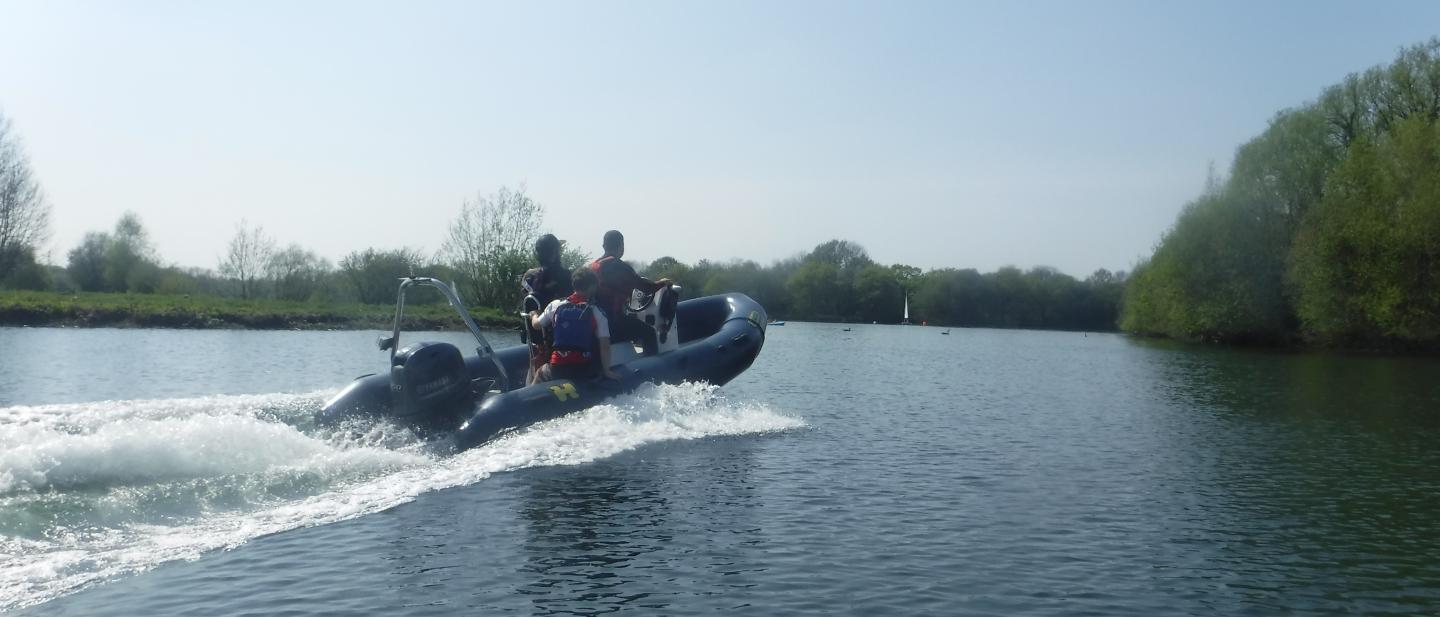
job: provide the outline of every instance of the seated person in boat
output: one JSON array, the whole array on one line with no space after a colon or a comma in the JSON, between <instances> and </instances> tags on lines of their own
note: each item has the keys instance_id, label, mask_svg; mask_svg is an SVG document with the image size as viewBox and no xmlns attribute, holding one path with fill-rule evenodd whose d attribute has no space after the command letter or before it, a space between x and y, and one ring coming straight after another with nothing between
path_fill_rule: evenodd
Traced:
<instances>
[{"instance_id":1,"label":"seated person in boat","mask_svg":"<svg viewBox=\"0 0 1440 617\"><path fill-rule=\"evenodd\" d=\"M538 314L553 301L567 297L573 292L570 273L561 263L562 244L554 234L543 234L535 243L534 254L539 266L524 273L521 283L526 295L534 298L537 304L525 306L526 310L532 317ZM530 347L530 364L527 370L526 385L536 383L536 374L539 368L547 363L551 352L546 343L543 333L531 328L526 337Z\"/></svg>"},{"instance_id":2,"label":"seated person in boat","mask_svg":"<svg viewBox=\"0 0 1440 617\"><path fill-rule=\"evenodd\" d=\"M610 229L603 237L604 254L590 264L590 269L597 275L599 286L595 300L609 318L612 340L616 342L637 341L641 343L646 355L654 355L659 348L655 330L624 310L634 291L638 290L648 293L654 293L672 284L668 278L651 281L637 274L633 268L622 260L625 249L623 233Z\"/></svg>"},{"instance_id":3,"label":"seated person in boat","mask_svg":"<svg viewBox=\"0 0 1440 617\"><path fill-rule=\"evenodd\" d=\"M589 299L596 293L597 279L589 268L580 268L573 273L571 279L574 292L566 298L552 301L543 312L531 315L530 320L532 328L543 331L551 351L548 362L537 370L537 382L559 379L582 380L601 375L611 379L620 379L619 375L610 369L610 331L605 313L591 304Z\"/></svg>"}]
</instances>

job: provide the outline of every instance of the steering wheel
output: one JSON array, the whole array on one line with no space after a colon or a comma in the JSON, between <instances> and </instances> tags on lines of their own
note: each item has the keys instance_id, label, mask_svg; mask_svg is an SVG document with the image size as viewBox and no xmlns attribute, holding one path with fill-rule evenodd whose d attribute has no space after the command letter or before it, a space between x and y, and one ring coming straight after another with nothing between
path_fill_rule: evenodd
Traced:
<instances>
[{"instance_id":1,"label":"steering wheel","mask_svg":"<svg viewBox=\"0 0 1440 617\"><path fill-rule=\"evenodd\" d=\"M638 305L635 304L636 300L633 293L625 308L631 313L637 313L646 310L654 301L658 293L658 289L656 292L644 293L642 292L640 301Z\"/></svg>"}]
</instances>

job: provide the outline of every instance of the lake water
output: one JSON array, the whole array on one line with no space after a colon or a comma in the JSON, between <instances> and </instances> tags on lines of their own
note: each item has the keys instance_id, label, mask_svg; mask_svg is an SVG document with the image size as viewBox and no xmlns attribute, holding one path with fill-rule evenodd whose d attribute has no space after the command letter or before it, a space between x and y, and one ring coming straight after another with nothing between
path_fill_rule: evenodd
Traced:
<instances>
[{"instance_id":1,"label":"lake water","mask_svg":"<svg viewBox=\"0 0 1440 617\"><path fill-rule=\"evenodd\" d=\"M438 456L393 426L330 433L312 426L309 416L346 381L384 365L372 333L0 329L0 610L22 615L338 615L574 614L937 615L1440 614L1440 363L1433 359L1242 351L1150 343L1115 335L885 326L792 324L772 328L756 365L723 389L689 386L652 388L456 456ZM513 334L495 334L496 345L515 343Z\"/></svg>"}]
</instances>

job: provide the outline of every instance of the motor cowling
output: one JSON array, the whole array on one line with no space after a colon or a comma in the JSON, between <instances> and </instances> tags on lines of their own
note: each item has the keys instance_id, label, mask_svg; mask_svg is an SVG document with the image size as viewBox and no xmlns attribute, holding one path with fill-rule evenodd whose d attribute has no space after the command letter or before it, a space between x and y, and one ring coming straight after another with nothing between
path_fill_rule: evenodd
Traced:
<instances>
[{"instance_id":1,"label":"motor cowling","mask_svg":"<svg viewBox=\"0 0 1440 617\"><path fill-rule=\"evenodd\" d=\"M391 368L390 381L393 416L414 425L438 428L453 428L455 419L468 414L474 402L469 374L460 350L452 344L437 342L419 342L407 346L396 352Z\"/></svg>"}]
</instances>

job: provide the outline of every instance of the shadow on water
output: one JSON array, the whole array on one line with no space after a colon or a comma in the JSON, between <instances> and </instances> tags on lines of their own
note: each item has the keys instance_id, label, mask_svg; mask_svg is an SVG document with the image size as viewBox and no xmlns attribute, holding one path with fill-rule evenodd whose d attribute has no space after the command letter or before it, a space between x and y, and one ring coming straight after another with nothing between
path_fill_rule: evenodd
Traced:
<instances>
[{"instance_id":1,"label":"shadow on water","mask_svg":"<svg viewBox=\"0 0 1440 617\"><path fill-rule=\"evenodd\" d=\"M1414 590L1440 588L1440 567L1429 554L1440 542L1440 451L1434 446L1440 434L1440 363L1432 359L1181 347L1141 343L1152 355L1153 380L1171 447L1156 461L1158 488L1173 516L1159 545L1169 564L1189 562L1190 574L1211 578L1218 589L1249 606L1412 613L1440 608L1433 594Z\"/></svg>"}]
</instances>

